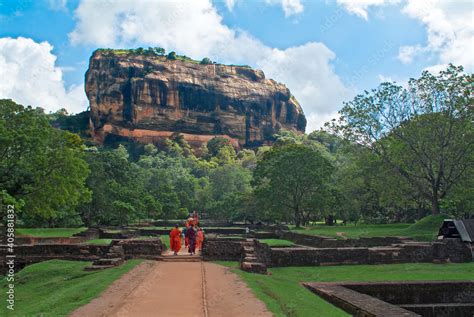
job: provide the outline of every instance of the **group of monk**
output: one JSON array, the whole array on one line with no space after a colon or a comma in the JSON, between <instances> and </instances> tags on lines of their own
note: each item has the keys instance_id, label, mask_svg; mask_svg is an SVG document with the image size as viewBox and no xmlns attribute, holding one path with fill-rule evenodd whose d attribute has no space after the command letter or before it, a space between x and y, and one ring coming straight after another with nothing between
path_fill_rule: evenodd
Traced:
<instances>
[{"instance_id":1,"label":"group of monk","mask_svg":"<svg viewBox=\"0 0 474 317\"><path fill-rule=\"evenodd\" d=\"M181 232L178 224L171 230L170 235L170 249L174 251L174 255L177 255L181 248L183 237L185 248L188 248L188 253L194 256L196 249L201 252L202 248L202 244L204 240L204 231L199 226L199 220L198 215L195 210L185 223L185 226Z\"/></svg>"}]
</instances>

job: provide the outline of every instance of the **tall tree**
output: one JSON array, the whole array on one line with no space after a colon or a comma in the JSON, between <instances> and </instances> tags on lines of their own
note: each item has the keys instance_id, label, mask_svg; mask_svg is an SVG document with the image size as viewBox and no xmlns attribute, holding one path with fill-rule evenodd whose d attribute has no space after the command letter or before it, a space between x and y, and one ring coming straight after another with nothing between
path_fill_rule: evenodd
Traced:
<instances>
[{"instance_id":1,"label":"tall tree","mask_svg":"<svg viewBox=\"0 0 474 317\"><path fill-rule=\"evenodd\" d=\"M297 144L291 144L272 148L270 151L263 154L263 158L258 162L254 174L254 179L257 197L267 208L272 210L276 213L280 213L284 214L291 213L291 218L298 227L303 223L309 214L322 205L322 201L325 196L326 186L329 181L333 168L331 164L320 152L303 145Z\"/></svg>"},{"instance_id":2,"label":"tall tree","mask_svg":"<svg viewBox=\"0 0 474 317\"><path fill-rule=\"evenodd\" d=\"M85 185L85 181L89 173L89 168L84 159L83 145L82 141L78 135L56 129L49 124L48 118L41 110L30 107L24 107L10 100L0 100L0 187L4 195L12 198L24 206L24 211L32 218L41 219L53 225L55 219L59 217L62 211L75 208L77 204L90 198L90 194Z\"/></svg>"},{"instance_id":3,"label":"tall tree","mask_svg":"<svg viewBox=\"0 0 474 317\"><path fill-rule=\"evenodd\" d=\"M444 71L440 72L437 76L425 71L419 79L410 79L407 88L390 83L382 83L379 88L357 96L340 110L341 118L337 128L347 138L369 148L381 158L385 163L394 168L407 180L413 190L431 202L432 214L438 214L440 210L440 201L474 164L472 154L474 150L473 105L473 76L464 73L463 68L451 65Z\"/></svg>"}]
</instances>

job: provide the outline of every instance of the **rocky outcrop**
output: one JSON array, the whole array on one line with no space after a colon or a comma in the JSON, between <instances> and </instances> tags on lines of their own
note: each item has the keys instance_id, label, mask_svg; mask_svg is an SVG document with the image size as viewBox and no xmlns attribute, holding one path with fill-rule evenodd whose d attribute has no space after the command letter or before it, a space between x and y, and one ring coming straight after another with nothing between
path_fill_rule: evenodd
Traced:
<instances>
[{"instance_id":1,"label":"rocky outcrop","mask_svg":"<svg viewBox=\"0 0 474 317\"><path fill-rule=\"evenodd\" d=\"M150 56L129 51L97 50L92 55L86 77L86 93L90 103L92 137L101 144L108 138L130 138L143 143L156 142L177 132L181 133L187 141L193 144L206 142L217 135L228 138L237 146L254 146L271 142L273 134L282 128L295 131L304 132L306 120L301 108L286 86L265 77L263 72L246 66L231 66L216 64L204 65L186 58L170 59L164 56Z\"/></svg>"}]
</instances>

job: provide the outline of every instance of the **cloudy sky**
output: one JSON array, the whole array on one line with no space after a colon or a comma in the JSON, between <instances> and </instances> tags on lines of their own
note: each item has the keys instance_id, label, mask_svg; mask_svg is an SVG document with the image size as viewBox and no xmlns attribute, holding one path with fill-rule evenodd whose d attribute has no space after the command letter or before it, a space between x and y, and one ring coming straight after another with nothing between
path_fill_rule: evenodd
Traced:
<instances>
[{"instance_id":1,"label":"cloudy sky","mask_svg":"<svg viewBox=\"0 0 474 317\"><path fill-rule=\"evenodd\" d=\"M449 62L463 66L471 73L474 69L474 1L466 0L441 1L431 0L224 0L219 1L201 0L0 0L0 98L10 98L25 105L41 106L51 112L63 107L73 114L84 110L89 106L84 91L84 76L91 53L97 48L128 48L158 46L198 59L206 57L221 63L245 64L262 69L268 77L286 84L302 105L308 119L308 132L316 129L335 115L343 103L365 89L376 88L381 81L405 82L411 77L417 77L425 69L437 71Z\"/></svg>"}]
</instances>

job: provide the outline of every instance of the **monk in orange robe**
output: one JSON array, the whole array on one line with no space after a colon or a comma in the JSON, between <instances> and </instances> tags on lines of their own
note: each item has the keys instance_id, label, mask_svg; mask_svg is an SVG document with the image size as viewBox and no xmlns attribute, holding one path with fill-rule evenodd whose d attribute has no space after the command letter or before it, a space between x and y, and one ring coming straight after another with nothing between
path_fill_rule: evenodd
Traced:
<instances>
[{"instance_id":1,"label":"monk in orange robe","mask_svg":"<svg viewBox=\"0 0 474 317\"><path fill-rule=\"evenodd\" d=\"M200 228L199 227L196 237L196 248L200 251L202 251L202 246L204 239L204 233L202 229Z\"/></svg>"},{"instance_id":2,"label":"monk in orange robe","mask_svg":"<svg viewBox=\"0 0 474 317\"><path fill-rule=\"evenodd\" d=\"M177 255L181 248L181 232L178 227L180 226L176 225L175 228L172 229L169 235L170 237L170 249L174 251L174 255Z\"/></svg>"}]
</instances>

